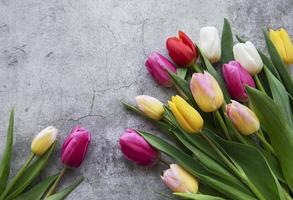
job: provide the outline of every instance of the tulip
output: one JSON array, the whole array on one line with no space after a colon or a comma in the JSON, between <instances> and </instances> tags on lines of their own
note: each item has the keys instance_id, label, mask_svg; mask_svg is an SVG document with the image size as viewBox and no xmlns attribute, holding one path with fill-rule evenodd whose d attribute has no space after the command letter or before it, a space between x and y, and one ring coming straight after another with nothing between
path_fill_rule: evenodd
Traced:
<instances>
[{"instance_id":1,"label":"tulip","mask_svg":"<svg viewBox=\"0 0 293 200\"><path fill-rule=\"evenodd\" d=\"M203 120L200 114L191 106L181 97L177 95L178 96L173 96L171 101L168 101L169 106L171 110L177 121L181 127L183 129L188 133L196 133L200 132L203 126Z\"/></svg>"},{"instance_id":2,"label":"tulip","mask_svg":"<svg viewBox=\"0 0 293 200\"><path fill-rule=\"evenodd\" d=\"M35 155L40 156L44 154L51 146L55 141L58 133L58 129L52 126L50 126L40 131L33 140L31 144L31 150Z\"/></svg>"},{"instance_id":3,"label":"tulip","mask_svg":"<svg viewBox=\"0 0 293 200\"><path fill-rule=\"evenodd\" d=\"M258 131L260 127L260 123L257 117L253 111L252 111L247 107L237 102L232 100L232 103L226 105L226 111L227 115L231 120L236 129L242 134L245 135L249 135L254 133Z\"/></svg>"},{"instance_id":4,"label":"tulip","mask_svg":"<svg viewBox=\"0 0 293 200\"><path fill-rule=\"evenodd\" d=\"M235 45L234 44L233 51L235 60L239 62L249 73L253 76L257 74L261 71L263 67L263 63L261 58L257 50L253 44L249 41L248 41L244 43L239 43Z\"/></svg>"},{"instance_id":5,"label":"tulip","mask_svg":"<svg viewBox=\"0 0 293 200\"><path fill-rule=\"evenodd\" d=\"M207 57L211 63L214 63L219 61L221 57L221 44L218 33L216 27L209 26L201 28L200 33L199 39L199 43L198 43L200 47L203 52Z\"/></svg>"},{"instance_id":6,"label":"tulip","mask_svg":"<svg viewBox=\"0 0 293 200\"><path fill-rule=\"evenodd\" d=\"M189 193L197 193L198 191L198 183L196 179L181 167L179 165L175 164L171 164L170 167L170 169L165 170L162 177L161 178L166 185L170 190L174 192Z\"/></svg>"},{"instance_id":7,"label":"tulip","mask_svg":"<svg viewBox=\"0 0 293 200\"><path fill-rule=\"evenodd\" d=\"M155 164L159 161L160 155L159 151L154 148L141 136L134 130L132 129L126 129L126 130L119 140L119 145L122 152L125 158L135 163L136 164L149 167L154 165Z\"/></svg>"},{"instance_id":8,"label":"tulip","mask_svg":"<svg viewBox=\"0 0 293 200\"><path fill-rule=\"evenodd\" d=\"M152 119L156 120L157 121L161 119L163 117L164 111L163 103L162 103L157 99L153 97L145 95L140 95L135 98L137 103L138 108L146 115Z\"/></svg>"},{"instance_id":9,"label":"tulip","mask_svg":"<svg viewBox=\"0 0 293 200\"><path fill-rule=\"evenodd\" d=\"M194 73L190 82L190 88L194 99L202 111L207 112L213 112L218 110L218 108L222 106L224 100L222 91L219 85L213 76L211 76L208 72L204 71L204 73Z\"/></svg>"},{"instance_id":10,"label":"tulip","mask_svg":"<svg viewBox=\"0 0 293 200\"><path fill-rule=\"evenodd\" d=\"M91 136L88 130L79 126L74 127L69 135L66 139L62 146L61 153L62 154L61 159L63 164L68 167L73 167L77 168L80 166L84 159L87 152L88 148L91 138Z\"/></svg>"},{"instance_id":11,"label":"tulip","mask_svg":"<svg viewBox=\"0 0 293 200\"><path fill-rule=\"evenodd\" d=\"M255 88L255 84L253 79L249 73L243 68L239 62L235 61L231 61L227 64L224 64L222 70L225 82L226 82L227 88L232 98L238 101L244 102L248 102L248 98L247 94L245 90L245 86L247 85Z\"/></svg>"},{"instance_id":12,"label":"tulip","mask_svg":"<svg viewBox=\"0 0 293 200\"><path fill-rule=\"evenodd\" d=\"M160 54L156 52L153 52L148 58L146 62L145 61L145 65L147 69L150 74L155 80L158 84L163 85L161 86L169 87L173 86L173 83L172 78L171 78L166 70L169 70L175 73L176 73L176 69L174 65L166 58Z\"/></svg>"},{"instance_id":13,"label":"tulip","mask_svg":"<svg viewBox=\"0 0 293 200\"><path fill-rule=\"evenodd\" d=\"M195 62L198 56L197 50L196 50L195 46L192 41L184 32L180 31L179 32L179 38L175 37L171 37L167 39L166 44L167 49L171 58L172 58L175 63L181 67L188 67L194 62Z\"/></svg>"},{"instance_id":14,"label":"tulip","mask_svg":"<svg viewBox=\"0 0 293 200\"><path fill-rule=\"evenodd\" d=\"M269 36L277 50L279 54L283 60L286 64L292 64L293 62L293 45L289 36L285 29L281 28L281 29L276 31L272 30L269 31Z\"/></svg>"}]
</instances>

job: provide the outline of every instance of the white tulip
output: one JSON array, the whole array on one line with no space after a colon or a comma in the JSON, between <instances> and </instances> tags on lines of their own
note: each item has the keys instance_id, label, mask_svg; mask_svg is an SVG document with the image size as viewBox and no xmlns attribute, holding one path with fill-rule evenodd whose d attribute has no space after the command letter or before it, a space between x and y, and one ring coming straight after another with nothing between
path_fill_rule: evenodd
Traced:
<instances>
[{"instance_id":1,"label":"white tulip","mask_svg":"<svg viewBox=\"0 0 293 200\"><path fill-rule=\"evenodd\" d=\"M201 28L200 32L199 41L199 46L212 64L219 61L221 57L221 45L219 36L216 27L208 26L206 27Z\"/></svg>"},{"instance_id":2,"label":"white tulip","mask_svg":"<svg viewBox=\"0 0 293 200\"><path fill-rule=\"evenodd\" d=\"M249 73L253 76L257 74L261 71L263 67L263 63L261 58L257 50L253 44L249 41L248 41L244 43L239 43L235 45L234 44L233 51L235 60L239 62Z\"/></svg>"}]
</instances>

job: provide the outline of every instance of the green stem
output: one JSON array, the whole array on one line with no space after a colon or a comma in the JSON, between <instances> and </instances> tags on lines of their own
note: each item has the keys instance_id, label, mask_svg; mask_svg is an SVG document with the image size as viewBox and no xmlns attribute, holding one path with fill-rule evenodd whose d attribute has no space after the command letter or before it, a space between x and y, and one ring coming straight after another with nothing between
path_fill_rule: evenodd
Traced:
<instances>
[{"instance_id":1,"label":"green stem","mask_svg":"<svg viewBox=\"0 0 293 200\"><path fill-rule=\"evenodd\" d=\"M241 179L243 183L245 183L256 196L259 200L266 200L263 196L258 190L250 181L245 174L246 173L241 173L229 160L218 148L205 134L201 133L201 134L203 137L210 145L220 157L229 168Z\"/></svg>"},{"instance_id":2,"label":"green stem","mask_svg":"<svg viewBox=\"0 0 293 200\"><path fill-rule=\"evenodd\" d=\"M266 92L257 74L254 76L254 77L257 87L257 88L266 94Z\"/></svg>"},{"instance_id":3,"label":"green stem","mask_svg":"<svg viewBox=\"0 0 293 200\"><path fill-rule=\"evenodd\" d=\"M202 71L203 71L199 65L194 62L193 63L191 66L194 71L198 73L202 73Z\"/></svg>"},{"instance_id":4,"label":"green stem","mask_svg":"<svg viewBox=\"0 0 293 200\"><path fill-rule=\"evenodd\" d=\"M215 114L218 121L221 127L224 132L227 139L230 140L231 140L231 138L229 134L228 130L224 121L219 111L217 111L219 110L215 111Z\"/></svg>"},{"instance_id":5,"label":"green stem","mask_svg":"<svg viewBox=\"0 0 293 200\"><path fill-rule=\"evenodd\" d=\"M57 187L64 174L66 170L66 169L65 165L62 170L61 170L59 175L52 186L51 187L46 195L44 199L46 199L50 196L55 193Z\"/></svg>"},{"instance_id":6,"label":"green stem","mask_svg":"<svg viewBox=\"0 0 293 200\"><path fill-rule=\"evenodd\" d=\"M160 157L160 162L166 166L169 167L170 163L164 159L165 158Z\"/></svg>"},{"instance_id":7,"label":"green stem","mask_svg":"<svg viewBox=\"0 0 293 200\"><path fill-rule=\"evenodd\" d=\"M32 152L26 161L18 172L12 180L8 185L2 195L0 199L1 199L1 200L5 198L5 197L10 191L14 186L22 175L23 175L25 171L32 161L34 159L35 155L34 153L33 154Z\"/></svg>"},{"instance_id":8,"label":"green stem","mask_svg":"<svg viewBox=\"0 0 293 200\"><path fill-rule=\"evenodd\" d=\"M277 157L275 152L273 148L266 140L260 132L256 132L256 134L258 138L264 146L265 147L275 156Z\"/></svg>"}]
</instances>

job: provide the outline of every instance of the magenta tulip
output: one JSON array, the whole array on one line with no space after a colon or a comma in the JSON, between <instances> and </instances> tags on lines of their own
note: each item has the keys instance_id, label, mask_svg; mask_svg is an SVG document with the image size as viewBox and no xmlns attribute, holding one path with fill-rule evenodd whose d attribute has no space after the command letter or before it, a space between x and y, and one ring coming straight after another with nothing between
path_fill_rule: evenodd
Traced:
<instances>
[{"instance_id":1,"label":"magenta tulip","mask_svg":"<svg viewBox=\"0 0 293 200\"><path fill-rule=\"evenodd\" d=\"M126 159L132 161L136 164L144 166L152 166L157 163L160 157L160 155L159 151L154 148L141 136L135 131L132 129L126 129L126 130L122 136L120 137L119 142L120 148L122 152Z\"/></svg>"},{"instance_id":2,"label":"magenta tulip","mask_svg":"<svg viewBox=\"0 0 293 200\"><path fill-rule=\"evenodd\" d=\"M247 85L255 88L255 84L253 79L249 73L243 68L239 62L235 61L230 61L228 64L224 64L222 70L223 74L229 93L233 99L243 102L247 102L248 98L248 97L245 90L245 85Z\"/></svg>"},{"instance_id":3,"label":"magenta tulip","mask_svg":"<svg viewBox=\"0 0 293 200\"><path fill-rule=\"evenodd\" d=\"M62 146L62 162L65 166L78 168L81 164L84 159L87 152L88 148L91 138L91 136L88 130L79 126L74 127L69 135L66 139Z\"/></svg>"},{"instance_id":4,"label":"magenta tulip","mask_svg":"<svg viewBox=\"0 0 293 200\"><path fill-rule=\"evenodd\" d=\"M171 87L173 84L173 82L166 70L169 70L175 73L176 73L176 69L175 67L167 58L156 52L154 52L150 54L146 62L145 61L145 65L147 69L151 75L155 80L157 83L166 87Z\"/></svg>"}]
</instances>

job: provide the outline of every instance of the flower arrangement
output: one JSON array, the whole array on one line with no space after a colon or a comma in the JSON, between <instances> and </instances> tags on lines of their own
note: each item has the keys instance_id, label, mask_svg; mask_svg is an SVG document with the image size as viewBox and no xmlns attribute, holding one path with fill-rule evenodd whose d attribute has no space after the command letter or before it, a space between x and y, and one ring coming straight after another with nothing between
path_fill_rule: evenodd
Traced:
<instances>
[{"instance_id":1,"label":"flower arrangement","mask_svg":"<svg viewBox=\"0 0 293 200\"><path fill-rule=\"evenodd\" d=\"M56 191L58 185L67 168L78 168L84 159L91 139L89 131L87 129L77 126L73 129L65 140L62 146L61 160L64 167L61 171L40 181L36 180L38 176L45 168L56 146L57 140L58 129L52 126L50 126L44 129L36 135L31 144L31 154L23 165L11 180L9 180L12 152L13 154L14 111L13 109L10 114L9 126L8 126L6 146L0 164L0 200L59 200L64 199L83 181L83 177L80 177L77 181L70 185L59 191Z\"/></svg>"},{"instance_id":2,"label":"flower arrangement","mask_svg":"<svg viewBox=\"0 0 293 200\"><path fill-rule=\"evenodd\" d=\"M136 106L123 101L125 107L149 119L167 135L168 139L141 130L127 129L120 138L119 143L120 148L125 158L139 165L150 167L160 162L170 167L162 173L161 178L166 185L176 196L189 199L202 200L219 200L223 199L244 200L292 200L293 184L293 132L292 109L293 82L289 70L289 64L293 63L293 45L287 32L283 29L277 30L263 30L265 40L269 56L255 47L253 43L236 35L237 43L235 44L234 38L229 22L225 18L221 39L215 27L202 27L198 43L194 43L184 32L180 31L178 37L167 38L166 45L169 55L175 64L156 51L148 57L145 64L150 74L157 83L165 87L175 87L179 94L174 96L165 104L153 97L142 95L136 97ZM163 160L161 153L165 155Z\"/></svg>"}]
</instances>

